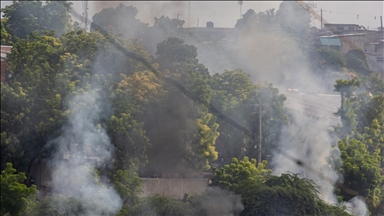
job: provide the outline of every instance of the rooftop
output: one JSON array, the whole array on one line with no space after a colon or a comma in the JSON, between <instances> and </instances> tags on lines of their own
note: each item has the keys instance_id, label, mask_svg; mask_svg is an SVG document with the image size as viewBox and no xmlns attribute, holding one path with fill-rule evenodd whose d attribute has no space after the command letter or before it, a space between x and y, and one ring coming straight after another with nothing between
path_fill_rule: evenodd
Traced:
<instances>
[{"instance_id":1,"label":"rooftop","mask_svg":"<svg viewBox=\"0 0 384 216\"><path fill-rule=\"evenodd\" d=\"M320 37L320 44L326 46L341 46L341 44L339 38L333 37Z\"/></svg>"},{"instance_id":2,"label":"rooftop","mask_svg":"<svg viewBox=\"0 0 384 216\"><path fill-rule=\"evenodd\" d=\"M351 33L349 34L341 34L326 36L320 36L322 37L326 37L324 38L331 37L329 38L336 37L341 37L356 36L364 36L367 34L363 33Z\"/></svg>"},{"instance_id":3,"label":"rooftop","mask_svg":"<svg viewBox=\"0 0 384 216\"><path fill-rule=\"evenodd\" d=\"M338 24L326 23L323 25L327 25L340 26L360 26L357 24Z\"/></svg>"}]
</instances>

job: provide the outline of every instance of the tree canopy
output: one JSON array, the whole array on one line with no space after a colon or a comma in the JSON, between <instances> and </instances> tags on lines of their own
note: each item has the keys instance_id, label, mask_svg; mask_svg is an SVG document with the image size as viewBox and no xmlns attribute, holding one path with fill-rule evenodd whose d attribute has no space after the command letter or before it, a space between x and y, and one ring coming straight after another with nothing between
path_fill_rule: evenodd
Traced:
<instances>
[{"instance_id":1,"label":"tree canopy","mask_svg":"<svg viewBox=\"0 0 384 216\"><path fill-rule=\"evenodd\" d=\"M0 11L4 13L4 18L7 19L4 25L5 29L12 37L13 42L18 38L25 39L31 32L36 31L40 32L49 31L54 31L58 37L59 36L73 29L71 18L69 14L70 7L72 3L65 1L48 1L44 4L43 2L39 1L13 1L13 4L7 6Z\"/></svg>"}]
</instances>

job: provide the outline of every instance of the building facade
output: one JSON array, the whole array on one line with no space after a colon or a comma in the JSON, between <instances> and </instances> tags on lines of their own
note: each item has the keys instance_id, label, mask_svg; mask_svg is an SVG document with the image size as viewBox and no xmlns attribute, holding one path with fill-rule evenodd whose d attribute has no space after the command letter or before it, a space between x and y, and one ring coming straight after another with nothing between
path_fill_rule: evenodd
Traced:
<instances>
[{"instance_id":1,"label":"building facade","mask_svg":"<svg viewBox=\"0 0 384 216\"><path fill-rule=\"evenodd\" d=\"M6 77L5 72L5 70L8 66L6 62L6 58L7 54L11 52L12 46L5 46L1 45L1 82L5 82Z\"/></svg>"}]
</instances>

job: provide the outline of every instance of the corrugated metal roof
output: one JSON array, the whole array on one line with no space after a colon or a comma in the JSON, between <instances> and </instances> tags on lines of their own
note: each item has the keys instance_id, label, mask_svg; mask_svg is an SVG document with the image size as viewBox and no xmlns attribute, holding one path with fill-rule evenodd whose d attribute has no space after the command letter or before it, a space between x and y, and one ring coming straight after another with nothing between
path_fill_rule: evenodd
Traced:
<instances>
[{"instance_id":1,"label":"corrugated metal roof","mask_svg":"<svg viewBox=\"0 0 384 216\"><path fill-rule=\"evenodd\" d=\"M341 44L339 38L332 38L328 37L326 38L320 38L320 41L321 45L328 46L328 45L331 46L341 46Z\"/></svg>"}]
</instances>

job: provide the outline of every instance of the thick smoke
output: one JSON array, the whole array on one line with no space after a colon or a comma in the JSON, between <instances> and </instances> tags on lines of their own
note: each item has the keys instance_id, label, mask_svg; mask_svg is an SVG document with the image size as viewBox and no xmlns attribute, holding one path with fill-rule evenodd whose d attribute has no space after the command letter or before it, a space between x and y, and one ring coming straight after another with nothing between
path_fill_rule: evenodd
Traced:
<instances>
[{"instance_id":1,"label":"thick smoke","mask_svg":"<svg viewBox=\"0 0 384 216\"><path fill-rule=\"evenodd\" d=\"M345 203L347 207L347 210L350 214L360 216L368 216L369 214L369 210L368 212L367 207L363 199L364 198L358 197L354 197L347 203Z\"/></svg>"},{"instance_id":2,"label":"thick smoke","mask_svg":"<svg viewBox=\"0 0 384 216\"><path fill-rule=\"evenodd\" d=\"M232 216L237 215L245 208L241 202L241 196L220 188L216 187L212 187L205 191L203 195L199 199L201 210L199 215L214 216L218 215L223 216Z\"/></svg>"},{"instance_id":3,"label":"thick smoke","mask_svg":"<svg viewBox=\"0 0 384 216\"><path fill-rule=\"evenodd\" d=\"M298 26L292 26L292 30L303 34L303 25L295 10L287 9L284 13L280 13L280 18L273 24L276 29L267 31L256 24L248 26L238 33L238 40L219 45L221 50L214 48L210 50L203 48L211 46L204 44L197 44L199 61L208 67L211 73L221 72L225 69L238 69L236 68L218 68L212 69L217 63L212 60L212 56L219 56L225 60L218 63L225 62L230 59L239 68L250 74L254 82L271 82L280 89L296 88L303 92L313 91L318 93L333 92L332 85L328 84L339 78L347 78L342 74L338 74L333 77L326 77L317 75L311 71L307 57L303 51L300 43L301 39L295 40L290 37L283 27L285 23L281 21L289 21L288 24L294 23ZM291 124L284 128L278 147L293 156L302 160L316 170L320 171L334 182L340 178L328 164L327 159L330 155L332 147L337 148L337 140L333 139L329 133L329 126L335 123L326 118L319 118L322 107L315 107L311 112L312 117L308 115L308 110L301 104L295 104L294 111L290 111L291 119ZM333 184L322 180L317 176L300 167L276 152L271 164L276 175L287 172L301 173L303 177L313 179L320 187L320 191L323 199L331 203L336 203L336 198L333 192ZM149 3L147 8L143 8L133 2L128 2L127 5L132 5L138 8L139 12L138 18L143 22L152 22L154 17L164 15L168 6L156 7ZM93 11L97 12L106 7L114 7L118 4L97 2ZM356 204L364 202L360 200L352 200L352 202L366 210L363 205ZM148 20L141 17L139 13L148 14ZM180 5L173 8L184 10L188 8ZM288 1L284 4L297 4ZM337 112L336 104L333 111ZM167 4L180 4L173 2ZM309 19L306 14L304 19ZM312 98L314 102L318 98Z\"/></svg>"},{"instance_id":4,"label":"thick smoke","mask_svg":"<svg viewBox=\"0 0 384 216\"><path fill-rule=\"evenodd\" d=\"M49 143L55 148L54 157L49 161L53 169L52 178L52 182L53 192L82 200L86 200L81 203L86 215L98 215L108 213L116 213L121 207L122 201L116 191L109 186L101 183L97 175L96 169L110 162L113 149L108 136L103 127L97 124L102 116L102 99L99 92L95 91L85 92L75 96L70 101L70 113L68 119L68 123L63 127L61 136Z\"/></svg>"},{"instance_id":5,"label":"thick smoke","mask_svg":"<svg viewBox=\"0 0 384 216\"><path fill-rule=\"evenodd\" d=\"M326 129L328 125L326 121L317 119L309 116L303 115L302 112L293 112L291 114L291 124L283 128L282 139L279 145L279 148L292 156L301 160L310 166L314 169L323 172L321 173L336 182L338 179L337 173L328 166L327 159L330 155L333 141ZM283 156L277 153L272 160L273 174L278 175L287 172L300 173L304 177L314 180L320 187L320 191L322 196L325 201L333 203L337 201L333 193L333 186L330 182L323 181L318 177L304 168L297 166L297 164Z\"/></svg>"}]
</instances>

